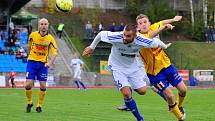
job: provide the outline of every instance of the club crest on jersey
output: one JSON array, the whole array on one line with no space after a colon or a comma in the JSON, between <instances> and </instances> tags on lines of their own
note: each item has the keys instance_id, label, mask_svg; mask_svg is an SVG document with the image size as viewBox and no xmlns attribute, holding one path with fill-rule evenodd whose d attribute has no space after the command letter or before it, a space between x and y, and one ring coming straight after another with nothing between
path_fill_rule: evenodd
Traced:
<instances>
[{"instance_id":1,"label":"club crest on jersey","mask_svg":"<svg viewBox=\"0 0 215 121\"><path fill-rule=\"evenodd\" d=\"M45 44L46 45L50 44L49 43L46 39Z\"/></svg>"}]
</instances>

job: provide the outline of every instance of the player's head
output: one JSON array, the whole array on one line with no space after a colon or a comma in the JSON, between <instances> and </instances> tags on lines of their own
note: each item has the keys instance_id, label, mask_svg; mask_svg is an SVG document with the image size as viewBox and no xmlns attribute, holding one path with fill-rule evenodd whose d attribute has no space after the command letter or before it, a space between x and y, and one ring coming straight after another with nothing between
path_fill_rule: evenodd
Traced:
<instances>
[{"instance_id":1,"label":"player's head","mask_svg":"<svg viewBox=\"0 0 215 121\"><path fill-rule=\"evenodd\" d=\"M77 59L78 57L79 59L79 55L76 51L73 55L73 58Z\"/></svg>"},{"instance_id":2,"label":"player's head","mask_svg":"<svg viewBox=\"0 0 215 121\"><path fill-rule=\"evenodd\" d=\"M144 15L145 14L141 14L136 17L137 26L138 30L142 33L148 33L148 32L150 29L150 24L151 24L149 20L148 16Z\"/></svg>"},{"instance_id":3,"label":"player's head","mask_svg":"<svg viewBox=\"0 0 215 121\"><path fill-rule=\"evenodd\" d=\"M129 43L133 42L133 41L136 36L137 29L136 25L132 24L129 24L125 26L123 33L123 37L124 43Z\"/></svg>"},{"instance_id":4,"label":"player's head","mask_svg":"<svg viewBox=\"0 0 215 121\"><path fill-rule=\"evenodd\" d=\"M45 18L43 18L39 20L38 26L39 32L41 32L46 33L48 30L49 23L47 19Z\"/></svg>"}]
</instances>

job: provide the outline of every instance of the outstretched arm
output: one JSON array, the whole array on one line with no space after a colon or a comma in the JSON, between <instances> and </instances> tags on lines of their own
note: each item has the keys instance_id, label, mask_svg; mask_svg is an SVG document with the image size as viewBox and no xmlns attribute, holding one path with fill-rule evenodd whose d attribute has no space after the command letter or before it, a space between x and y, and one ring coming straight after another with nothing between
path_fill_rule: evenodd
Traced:
<instances>
[{"instance_id":1,"label":"outstretched arm","mask_svg":"<svg viewBox=\"0 0 215 121\"><path fill-rule=\"evenodd\" d=\"M167 19L162 21L163 23L163 25L168 24L175 22L181 21L182 17L183 16L175 16L175 17L171 19Z\"/></svg>"},{"instance_id":2,"label":"outstretched arm","mask_svg":"<svg viewBox=\"0 0 215 121\"><path fill-rule=\"evenodd\" d=\"M88 57L92 55L93 51L96 47L97 45L101 40L101 32L97 34L90 46L86 47L83 52L82 55L83 56L87 56Z\"/></svg>"},{"instance_id":3,"label":"outstretched arm","mask_svg":"<svg viewBox=\"0 0 215 121\"><path fill-rule=\"evenodd\" d=\"M163 32L164 29L171 30L176 26L172 26L171 24L166 24L164 25L158 29L154 31L150 32L150 38L153 38L160 34L162 30Z\"/></svg>"}]
</instances>

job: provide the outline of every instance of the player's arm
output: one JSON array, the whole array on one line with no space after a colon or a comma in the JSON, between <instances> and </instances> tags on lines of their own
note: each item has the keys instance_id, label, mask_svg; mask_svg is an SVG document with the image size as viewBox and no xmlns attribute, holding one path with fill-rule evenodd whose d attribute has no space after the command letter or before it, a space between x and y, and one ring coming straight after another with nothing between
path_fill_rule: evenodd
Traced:
<instances>
[{"instance_id":1,"label":"player's arm","mask_svg":"<svg viewBox=\"0 0 215 121\"><path fill-rule=\"evenodd\" d=\"M174 18L170 19L162 20L163 25L168 24L175 22L181 21L182 17L183 16L175 16Z\"/></svg>"},{"instance_id":2,"label":"player's arm","mask_svg":"<svg viewBox=\"0 0 215 121\"><path fill-rule=\"evenodd\" d=\"M155 48L160 47L164 49L168 48L171 44L172 43L166 44L162 42L162 41L157 38L152 38L154 39L147 38L141 35L138 35L136 38L141 46L144 48Z\"/></svg>"},{"instance_id":3,"label":"player's arm","mask_svg":"<svg viewBox=\"0 0 215 121\"><path fill-rule=\"evenodd\" d=\"M171 30L176 26L172 26L171 24L166 24L162 26L156 30L149 33L150 38L153 38L159 35L162 31L166 29L167 30Z\"/></svg>"},{"instance_id":4,"label":"player's arm","mask_svg":"<svg viewBox=\"0 0 215 121\"><path fill-rule=\"evenodd\" d=\"M108 36L108 31L102 31L98 33L91 44L91 45L85 48L82 54L83 56L87 56L87 57L91 56L94 50L99 42L102 41L109 43L110 43L112 42L108 39L107 34Z\"/></svg>"},{"instance_id":5,"label":"player's arm","mask_svg":"<svg viewBox=\"0 0 215 121\"><path fill-rule=\"evenodd\" d=\"M98 43L101 41L101 32L99 32L94 39L90 46L86 47L83 52L82 55L83 56L87 56L87 57L91 56Z\"/></svg>"},{"instance_id":6,"label":"player's arm","mask_svg":"<svg viewBox=\"0 0 215 121\"><path fill-rule=\"evenodd\" d=\"M51 58L45 65L45 67L49 67L53 64L56 59L57 55L57 45L55 40L53 39L50 44L51 53L52 55L51 54Z\"/></svg>"}]
</instances>

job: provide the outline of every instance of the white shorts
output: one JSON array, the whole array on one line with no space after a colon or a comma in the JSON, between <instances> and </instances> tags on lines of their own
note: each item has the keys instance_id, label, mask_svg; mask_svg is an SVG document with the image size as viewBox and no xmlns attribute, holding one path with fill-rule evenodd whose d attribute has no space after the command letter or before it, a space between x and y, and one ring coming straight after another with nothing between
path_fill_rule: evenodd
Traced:
<instances>
[{"instance_id":1,"label":"white shorts","mask_svg":"<svg viewBox=\"0 0 215 121\"><path fill-rule=\"evenodd\" d=\"M74 70L74 73L73 78L77 79L81 79L81 70Z\"/></svg>"},{"instance_id":2,"label":"white shorts","mask_svg":"<svg viewBox=\"0 0 215 121\"><path fill-rule=\"evenodd\" d=\"M114 70L112 71L113 79L115 83L115 84L119 90L124 87L127 86L131 87L133 89L138 89L142 87L146 86L146 82L149 81L149 80L146 73L144 68L142 67L135 71L131 72L124 70Z\"/></svg>"}]
</instances>

